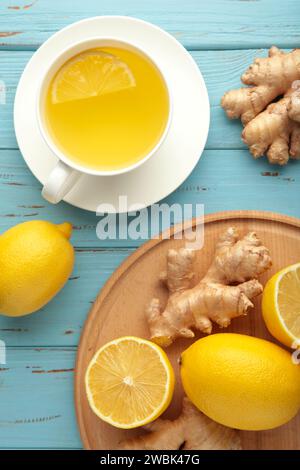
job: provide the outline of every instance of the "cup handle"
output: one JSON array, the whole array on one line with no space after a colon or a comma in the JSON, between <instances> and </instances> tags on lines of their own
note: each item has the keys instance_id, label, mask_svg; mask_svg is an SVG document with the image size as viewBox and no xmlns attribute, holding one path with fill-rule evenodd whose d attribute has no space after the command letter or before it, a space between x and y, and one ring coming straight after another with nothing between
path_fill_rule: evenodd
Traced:
<instances>
[{"instance_id":1,"label":"cup handle","mask_svg":"<svg viewBox=\"0 0 300 470\"><path fill-rule=\"evenodd\" d=\"M61 161L59 161L56 166L52 171L49 176L42 190L42 195L47 201L51 203L56 204L61 201L64 197L72 188L76 183L82 174L78 171L73 169Z\"/></svg>"}]
</instances>

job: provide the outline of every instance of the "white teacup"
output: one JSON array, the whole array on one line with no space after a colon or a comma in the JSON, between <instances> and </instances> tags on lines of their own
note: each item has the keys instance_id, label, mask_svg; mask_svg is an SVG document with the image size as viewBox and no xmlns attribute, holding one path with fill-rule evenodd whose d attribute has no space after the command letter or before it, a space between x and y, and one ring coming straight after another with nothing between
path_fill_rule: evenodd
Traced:
<instances>
[{"instance_id":1,"label":"white teacup","mask_svg":"<svg viewBox=\"0 0 300 470\"><path fill-rule=\"evenodd\" d=\"M45 73L38 88L36 112L40 132L45 142L49 148L58 159L58 163L50 174L43 188L42 193L43 197L51 203L55 204L62 200L73 187L76 183L82 174L86 174L98 176L111 176L129 172L144 164L158 149L164 141L169 130L172 117L172 103L169 86L162 70L155 61L145 51L131 43L124 41L116 40L112 38L94 37L82 42L75 43L71 47L57 54L56 58L51 64ZM132 48L148 58L160 73L166 87L169 98L169 113L165 128L158 143L155 145L147 155L132 165L117 170L103 171L95 170L76 163L69 158L58 147L53 140L47 128L44 112L45 104L45 97L51 81L55 74L66 61L81 52L91 49L108 46Z\"/></svg>"}]
</instances>

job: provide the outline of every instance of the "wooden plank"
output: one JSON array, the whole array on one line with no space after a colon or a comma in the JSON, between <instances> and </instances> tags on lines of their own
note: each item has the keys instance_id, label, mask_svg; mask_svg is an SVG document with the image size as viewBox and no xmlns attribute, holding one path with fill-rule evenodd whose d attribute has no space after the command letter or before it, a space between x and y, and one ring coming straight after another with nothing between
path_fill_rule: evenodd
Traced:
<instances>
[{"instance_id":1,"label":"wooden plank","mask_svg":"<svg viewBox=\"0 0 300 470\"><path fill-rule=\"evenodd\" d=\"M299 16L300 10L299 0L287 0L283 2L275 2L271 0L250 1L236 0L232 1L224 0L212 0L208 2L199 2L199 0L187 0L183 3L173 0L154 0L147 2L136 0L113 0L109 2L102 0L90 0L86 2L78 0L6 0L1 3L0 34L1 47L26 48L35 49L54 32L75 21L95 15L131 15L155 23L168 31L183 43L186 47L196 49L212 49L268 47L275 43L282 47L292 47L299 42L300 32ZM283 30L287 34L279 34Z\"/></svg>"},{"instance_id":2,"label":"wooden plank","mask_svg":"<svg viewBox=\"0 0 300 470\"><path fill-rule=\"evenodd\" d=\"M63 346L59 347L20 347L7 347L7 364L0 364L0 444L2 448L77 448L81 447L74 414L73 399L73 372L76 348ZM81 299L85 299L85 292L92 279L95 291L94 297L104 279L101 274L107 269L107 277L115 267L102 257L101 264L97 254L91 253L84 266L91 266L94 262L94 271L89 279L82 262L80 266L81 284L73 284L71 280L66 289L70 288L67 298L71 299L71 292L74 299L73 303L65 304L56 303L56 307L27 318L31 324L30 332L32 345L36 338L51 341L54 332L56 338L61 338L60 331L51 329L56 325L61 324L59 316L78 319L75 304L77 302L84 315L85 306ZM16 326L23 326L21 319L14 319L10 324ZM106 253L108 260L115 256L111 253ZM19 344L25 343L26 332ZM4 333L0 330L0 340ZM76 294L80 291L80 298Z\"/></svg>"},{"instance_id":3,"label":"wooden plank","mask_svg":"<svg viewBox=\"0 0 300 470\"><path fill-rule=\"evenodd\" d=\"M58 295L46 306L38 312L32 315L16 318L11 318L4 316L0 316L0 340L4 341L7 346L76 346L78 342L85 319L100 288L117 267L133 250L127 249L121 249L116 251L87 249L83 251L77 251L75 267L69 281Z\"/></svg>"},{"instance_id":4,"label":"wooden plank","mask_svg":"<svg viewBox=\"0 0 300 470\"><path fill-rule=\"evenodd\" d=\"M225 91L240 86L240 77L243 72L253 60L255 57L267 55L267 50L261 48L260 50L192 51L191 53L202 72L207 85L210 99L211 109L211 123L209 136L207 144L207 148L232 148L239 149L245 147L240 138L241 128L240 122L236 121L229 121L220 106L220 100ZM6 89L6 105L0 104L0 118L1 122L0 131L0 148L17 148L12 119L13 111L13 104L16 88L21 74L27 62L32 55L32 52L1 51L0 54L0 79L3 85Z\"/></svg>"},{"instance_id":5,"label":"wooden plank","mask_svg":"<svg viewBox=\"0 0 300 470\"><path fill-rule=\"evenodd\" d=\"M145 240L110 240L102 241L96 238L96 225L99 220L94 214L76 209L63 203L57 206L50 205L41 199L40 186L24 165L17 151L1 151L0 156L4 156L5 163L0 164L0 232L17 223L33 219L44 219L59 223L69 219L75 226L72 242L77 246L76 265L72 279L61 293L42 311L32 316L15 319L0 317L0 337L10 345L76 345L87 313L98 290L113 271L131 251L135 247L141 244ZM195 210L195 204L204 204L205 213L211 213L222 210L230 210L234 204L235 209L256 209L267 210L300 217L299 198L300 163L294 162L283 168L272 168L263 160L254 161L247 151L211 151L206 151L193 173L180 188L164 201L170 204L192 204Z\"/></svg>"},{"instance_id":6,"label":"wooden plank","mask_svg":"<svg viewBox=\"0 0 300 470\"><path fill-rule=\"evenodd\" d=\"M280 168L269 165L265 159L254 160L247 150L206 150L192 174L176 191L163 201L169 203L192 204L195 211L195 204L204 204L206 214L222 210L237 209L257 209L275 211L300 218L299 195L300 169L300 162L292 162L287 166ZM0 155L0 233L12 226L23 221L35 219L44 219L59 223L66 220L71 222L74 226L72 242L78 247L134 247L140 245L144 240L99 240L96 235L96 226L100 219L93 213L77 209L65 203L61 203L56 206L49 204L41 197L41 185L32 175L26 166L19 152L15 150L1 150Z\"/></svg>"},{"instance_id":7,"label":"wooden plank","mask_svg":"<svg viewBox=\"0 0 300 470\"><path fill-rule=\"evenodd\" d=\"M207 148L240 149L235 151L207 150L191 177L166 200L170 203L204 203L206 213L235 208L273 210L300 217L299 198L300 164L294 163L283 169L272 168L264 161L253 161L240 141L240 124L228 122L219 106L219 100L225 89L239 85L239 76L255 55L264 55L266 51L246 50L261 47L268 47L274 43L282 47L291 48L299 45L300 31L299 19L300 5L298 0L275 2L271 0L250 1L234 0L213 0L200 4L198 0L185 0L184 5L174 0L155 0L151 2L111 0L90 0L86 3L79 0L4 0L0 7L0 49L34 50L57 29L82 18L99 14L119 14L132 15L154 22L169 31L188 48L196 50L193 54L207 81L212 107L212 123ZM91 302L106 279L139 242L121 240L104 242L97 239L95 229L98 219L95 215L64 204L52 206L43 201L40 195L40 185L26 167L18 151L1 150L0 155L0 233L16 223L36 218L42 218L57 222L69 219L75 226L73 241L77 245L76 266L70 281L62 292L42 311L26 318L12 319L0 317L0 339L4 339L8 345L66 345L60 348L8 348L8 363L0 369L0 447L7 448L81 448L73 408L73 371L75 355L75 346ZM0 105L0 149L17 148L12 126L12 107L17 81L32 52L0 52L0 80L6 84L7 105ZM217 51L224 48L245 50Z\"/></svg>"},{"instance_id":8,"label":"wooden plank","mask_svg":"<svg viewBox=\"0 0 300 470\"><path fill-rule=\"evenodd\" d=\"M7 365L1 365L0 372L0 442L1 448L81 448L81 443L76 422L73 403L73 374L76 350L72 348L43 349L29 348L8 348L7 353Z\"/></svg>"},{"instance_id":9,"label":"wooden plank","mask_svg":"<svg viewBox=\"0 0 300 470\"><path fill-rule=\"evenodd\" d=\"M140 431L135 432L116 429L103 422L99 422L91 410L86 397L84 381L85 373L94 353L106 343L117 337L128 335L149 338L149 326L141 314L152 297L159 298L165 306L169 294L158 284L159 274L166 266L167 253L169 249L180 249L184 244L184 240L171 240L152 240L145 244L138 250L115 272L97 298L83 330L78 351L75 391L75 403L82 440L86 449L116 449L120 441L140 435ZM284 267L296 262L300 255L299 239L300 231L300 219L290 219L278 214L267 214L257 210L250 213L233 211L209 215L205 221L205 236L203 249L199 252L194 266L197 280L202 279L211 263L214 256L216 242L232 224L243 234L254 231L270 251L272 259L272 267L259 276L259 281L263 284L274 274ZM242 445L243 449L300 449L300 442L298 437L300 422L300 416L296 420L275 430L255 433L251 432L241 433ZM226 332L239 333L273 341L265 326L261 313L261 297L253 300L254 306L246 317L234 319ZM183 351L193 343L195 339L180 338L167 348L167 353L175 372L175 390L171 405L165 417L172 418L178 416L182 407L183 390L181 386L179 360ZM246 406L247 398L242 378L240 392ZM215 325L212 333L225 332ZM194 325L195 336L199 339L199 330ZM185 308L181 305L181 316L185 315ZM176 327L184 324L177 318ZM241 416L244 411L240 409Z\"/></svg>"}]
</instances>

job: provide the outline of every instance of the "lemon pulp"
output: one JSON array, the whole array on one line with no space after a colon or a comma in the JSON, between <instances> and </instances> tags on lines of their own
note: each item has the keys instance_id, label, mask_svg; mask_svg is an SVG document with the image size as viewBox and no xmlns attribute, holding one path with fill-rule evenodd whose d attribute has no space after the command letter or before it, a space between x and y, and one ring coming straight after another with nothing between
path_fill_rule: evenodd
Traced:
<instances>
[{"instance_id":1,"label":"lemon pulp","mask_svg":"<svg viewBox=\"0 0 300 470\"><path fill-rule=\"evenodd\" d=\"M265 322L268 329L273 336L288 347L296 347L300 345L300 263L286 267L275 274L272 278L268 280L263 293L262 304L262 311Z\"/></svg>"},{"instance_id":2,"label":"lemon pulp","mask_svg":"<svg viewBox=\"0 0 300 470\"><path fill-rule=\"evenodd\" d=\"M168 406L172 398L174 387L174 374L170 363L165 353L160 347L149 341L133 337L124 337L107 344L96 353L89 366L86 375L86 388L88 400L93 411L102 419L119 428L132 428L144 425L157 418Z\"/></svg>"},{"instance_id":3,"label":"lemon pulp","mask_svg":"<svg viewBox=\"0 0 300 470\"><path fill-rule=\"evenodd\" d=\"M100 51L88 51L77 56L64 65L55 78L52 87L52 100L54 104L64 103L68 101L78 100L120 91L135 86L135 79L128 65L113 55Z\"/></svg>"},{"instance_id":4,"label":"lemon pulp","mask_svg":"<svg viewBox=\"0 0 300 470\"><path fill-rule=\"evenodd\" d=\"M167 125L169 114L169 98L167 88L161 74L153 62L137 50L113 47L107 47L100 49L94 49L83 52L67 61L54 76L45 95L44 120L50 137L61 151L76 164L96 170L105 171L119 170L135 164L144 158L158 143Z\"/></svg>"},{"instance_id":5,"label":"lemon pulp","mask_svg":"<svg viewBox=\"0 0 300 470\"><path fill-rule=\"evenodd\" d=\"M296 265L294 269L286 272L279 281L278 288L277 301L279 310L282 318L285 324L288 329L295 337L300 338L300 265Z\"/></svg>"}]
</instances>

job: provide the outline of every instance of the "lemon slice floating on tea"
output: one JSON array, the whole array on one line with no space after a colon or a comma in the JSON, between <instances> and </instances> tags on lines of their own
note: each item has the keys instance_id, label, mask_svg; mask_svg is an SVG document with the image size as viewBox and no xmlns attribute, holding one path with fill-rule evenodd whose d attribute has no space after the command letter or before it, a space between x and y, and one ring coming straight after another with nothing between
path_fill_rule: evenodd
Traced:
<instances>
[{"instance_id":1,"label":"lemon slice floating on tea","mask_svg":"<svg viewBox=\"0 0 300 470\"><path fill-rule=\"evenodd\" d=\"M53 80L52 93L52 100L54 104L70 101L84 99L124 90L135 86L135 79L128 65L117 57L111 54L102 51L92 50L77 55L65 63L65 64L59 71Z\"/></svg>"},{"instance_id":2,"label":"lemon slice floating on tea","mask_svg":"<svg viewBox=\"0 0 300 470\"><path fill-rule=\"evenodd\" d=\"M95 354L88 367L85 378L85 382L88 401L92 409L98 417L116 427L127 429L145 425L159 417L167 408L172 398L174 389L174 372L167 356L161 348L152 342L140 338L128 336L114 340L105 345Z\"/></svg>"},{"instance_id":3,"label":"lemon slice floating on tea","mask_svg":"<svg viewBox=\"0 0 300 470\"><path fill-rule=\"evenodd\" d=\"M264 290L262 302L262 309L263 315L267 328L273 336L288 347L296 347L297 342L300 347L300 263L287 267L274 275L267 283Z\"/></svg>"}]
</instances>

